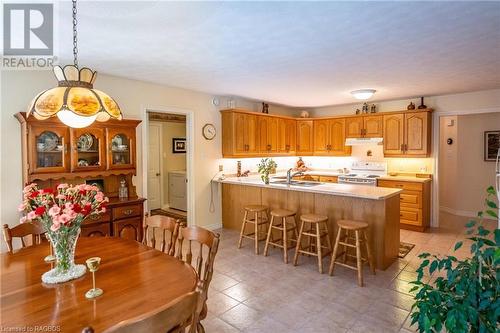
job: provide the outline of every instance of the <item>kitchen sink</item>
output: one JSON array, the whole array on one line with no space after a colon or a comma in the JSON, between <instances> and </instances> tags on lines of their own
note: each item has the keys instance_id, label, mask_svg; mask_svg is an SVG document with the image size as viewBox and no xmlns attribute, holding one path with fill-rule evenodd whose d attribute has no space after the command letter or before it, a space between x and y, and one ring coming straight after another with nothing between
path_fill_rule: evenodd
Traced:
<instances>
[{"instance_id":1,"label":"kitchen sink","mask_svg":"<svg viewBox=\"0 0 500 333\"><path fill-rule=\"evenodd\" d=\"M308 187L312 187L322 184L318 182L310 182L298 181L292 180L290 183L290 185L297 186ZM271 184L279 184L288 185L288 182L285 180L279 180L277 181L272 181Z\"/></svg>"}]
</instances>

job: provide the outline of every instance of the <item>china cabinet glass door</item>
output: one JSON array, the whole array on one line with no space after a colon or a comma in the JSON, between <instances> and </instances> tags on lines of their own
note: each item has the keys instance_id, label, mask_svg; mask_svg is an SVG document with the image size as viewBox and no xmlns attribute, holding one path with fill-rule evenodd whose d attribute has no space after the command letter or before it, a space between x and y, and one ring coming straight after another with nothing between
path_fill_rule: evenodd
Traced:
<instances>
[{"instance_id":1,"label":"china cabinet glass door","mask_svg":"<svg viewBox=\"0 0 500 333\"><path fill-rule=\"evenodd\" d=\"M52 127L52 128L32 126L29 132L29 139L33 144L30 153L30 173L59 172L67 172L68 170L67 146L68 140L68 132L67 128Z\"/></svg>"},{"instance_id":2,"label":"china cabinet glass door","mask_svg":"<svg viewBox=\"0 0 500 333\"><path fill-rule=\"evenodd\" d=\"M85 128L81 129L72 129L71 135L73 148L72 159L72 170L99 170L103 169L105 164L104 157L105 156L104 149L104 130L100 128Z\"/></svg>"},{"instance_id":3,"label":"china cabinet glass door","mask_svg":"<svg viewBox=\"0 0 500 333\"><path fill-rule=\"evenodd\" d=\"M131 168L135 167L135 161L134 157L135 151L135 130L123 129L108 129L107 137L108 141L108 169L120 169Z\"/></svg>"}]
</instances>

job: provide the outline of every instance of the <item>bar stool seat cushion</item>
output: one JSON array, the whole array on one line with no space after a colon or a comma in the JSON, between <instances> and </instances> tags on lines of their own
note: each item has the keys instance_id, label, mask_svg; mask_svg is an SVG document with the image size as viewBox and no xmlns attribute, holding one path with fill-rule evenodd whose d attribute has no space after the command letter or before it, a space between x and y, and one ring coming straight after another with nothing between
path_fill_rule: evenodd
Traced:
<instances>
[{"instance_id":1,"label":"bar stool seat cushion","mask_svg":"<svg viewBox=\"0 0 500 333\"><path fill-rule=\"evenodd\" d=\"M359 221L349 220L341 220L337 221L337 223L338 226L344 229L351 230L359 230L364 229L369 227L368 223Z\"/></svg>"},{"instance_id":2,"label":"bar stool seat cushion","mask_svg":"<svg viewBox=\"0 0 500 333\"><path fill-rule=\"evenodd\" d=\"M302 221L310 223L314 223L323 222L328 220L328 217L323 215L311 214L303 214L305 215L301 215L300 218Z\"/></svg>"},{"instance_id":3,"label":"bar stool seat cushion","mask_svg":"<svg viewBox=\"0 0 500 333\"><path fill-rule=\"evenodd\" d=\"M273 216L282 218L283 217L287 217L294 216L296 213L293 211L285 209L274 209L269 213Z\"/></svg>"},{"instance_id":4,"label":"bar stool seat cushion","mask_svg":"<svg viewBox=\"0 0 500 333\"><path fill-rule=\"evenodd\" d=\"M260 212L265 211L269 208L267 206L261 205L248 205L244 207L245 209L246 210L250 212Z\"/></svg>"}]
</instances>

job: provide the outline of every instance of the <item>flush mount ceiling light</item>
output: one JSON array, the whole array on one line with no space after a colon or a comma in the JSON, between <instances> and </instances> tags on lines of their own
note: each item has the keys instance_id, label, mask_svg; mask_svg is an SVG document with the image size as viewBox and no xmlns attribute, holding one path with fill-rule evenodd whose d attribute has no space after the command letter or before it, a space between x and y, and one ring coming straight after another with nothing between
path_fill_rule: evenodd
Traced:
<instances>
[{"instance_id":1,"label":"flush mount ceiling light","mask_svg":"<svg viewBox=\"0 0 500 333\"><path fill-rule=\"evenodd\" d=\"M372 97L376 90L372 89L363 89L359 90L351 91L351 94L357 99L362 100L366 100Z\"/></svg>"},{"instance_id":2,"label":"flush mount ceiling light","mask_svg":"<svg viewBox=\"0 0 500 333\"><path fill-rule=\"evenodd\" d=\"M57 115L59 120L70 127L77 128L81 128L89 126L96 120L102 122L109 120L111 118L122 120L122 115L121 110L115 100L105 93L92 88L97 76L97 72L85 67L80 69L78 65L77 52L77 37L76 0L73 0L73 47L74 65L56 66L52 69L58 82L58 87L52 88L44 91L37 95L31 103L27 113L28 118L32 113L35 118L40 120L44 120Z\"/></svg>"}]
</instances>

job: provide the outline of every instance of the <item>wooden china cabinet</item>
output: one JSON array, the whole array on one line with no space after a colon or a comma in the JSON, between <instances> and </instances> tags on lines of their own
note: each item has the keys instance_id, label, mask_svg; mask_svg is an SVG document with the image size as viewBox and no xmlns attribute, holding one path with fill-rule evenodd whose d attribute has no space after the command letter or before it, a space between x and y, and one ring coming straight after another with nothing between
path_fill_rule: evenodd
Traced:
<instances>
[{"instance_id":1,"label":"wooden china cabinet","mask_svg":"<svg viewBox=\"0 0 500 333\"><path fill-rule=\"evenodd\" d=\"M136 174L136 128L139 124L140 120L112 120L102 123L97 122L86 128L70 128L62 123L55 117L45 120L38 120L33 117L26 118L25 112L15 115L21 124L22 134L21 139L23 166L23 180L25 184L35 182L41 187L55 188L59 183L81 184L94 182L103 186L103 191L110 199L107 212L98 216L93 216L86 219L82 225L82 236L115 236L140 241L142 237L142 224L145 199L137 196L135 187L132 182L132 176ZM118 188L124 179L129 193L128 199L118 199Z\"/></svg>"}]
</instances>

